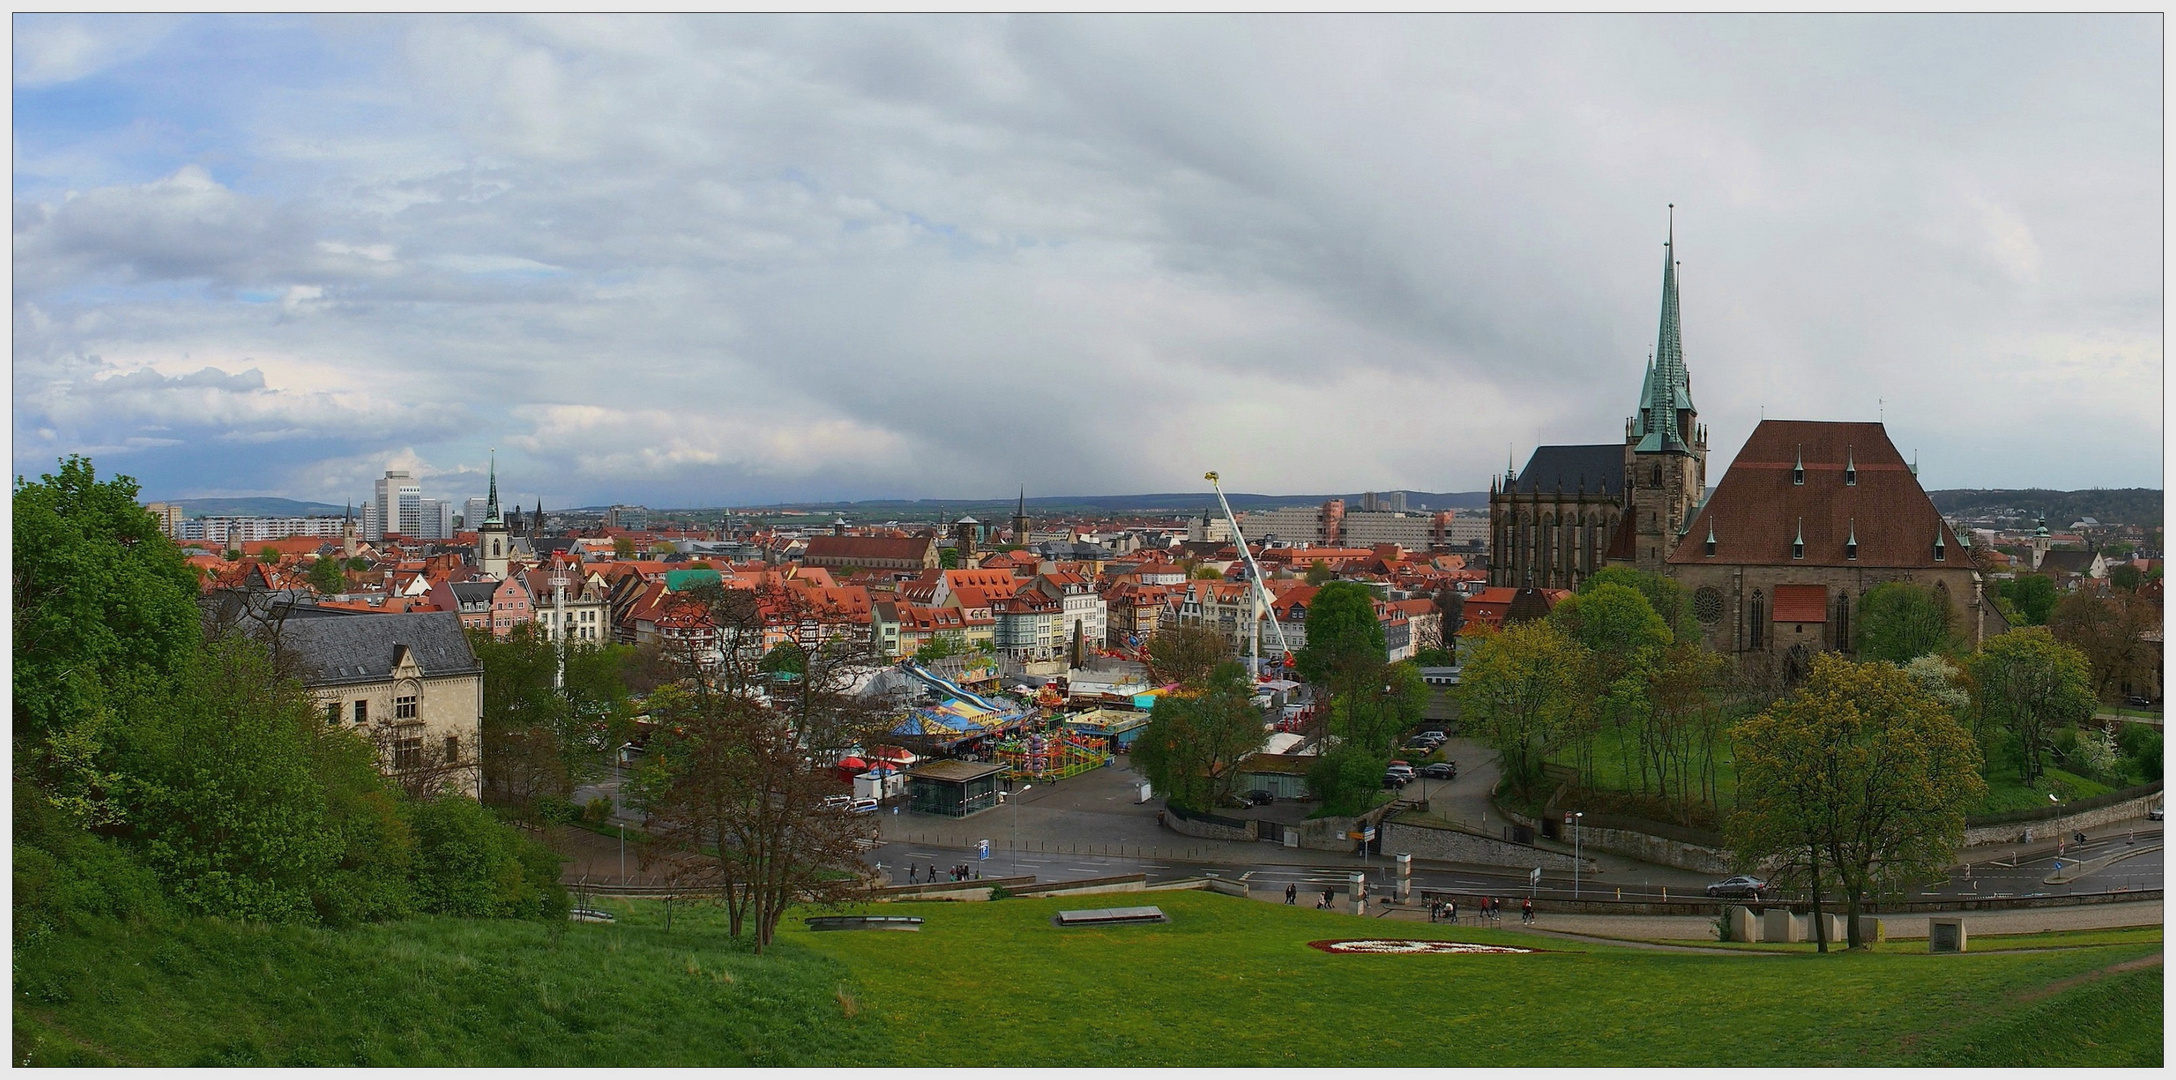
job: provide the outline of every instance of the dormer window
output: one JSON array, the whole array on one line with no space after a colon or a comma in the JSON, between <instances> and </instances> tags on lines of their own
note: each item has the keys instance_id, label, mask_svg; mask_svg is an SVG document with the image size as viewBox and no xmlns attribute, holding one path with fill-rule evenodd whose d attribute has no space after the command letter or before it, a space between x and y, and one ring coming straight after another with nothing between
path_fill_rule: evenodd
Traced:
<instances>
[{"instance_id":1,"label":"dormer window","mask_svg":"<svg viewBox=\"0 0 2176 1080\"><path fill-rule=\"evenodd\" d=\"M1847 463L1844 472L1844 482L1846 486L1856 486L1855 455L1847 448Z\"/></svg>"},{"instance_id":2,"label":"dormer window","mask_svg":"<svg viewBox=\"0 0 2176 1080\"><path fill-rule=\"evenodd\" d=\"M1933 553L1933 559L1938 562L1945 561L1946 555L1946 550L1943 537L1938 533L1934 544Z\"/></svg>"},{"instance_id":3,"label":"dormer window","mask_svg":"<svg viewBox=\"0 0 2176 1080\"><path fill-rule=\"evenodd\" d=\"M1805 479L1805 471L1803 464L1801 447L1795 462L1792 475L1794 486L1803 486Z\"/></svg>"},{"instance_id":4,"label":"dormer window","mask_svg":"<svg viewBox=\"0 0 2176 1080\"><path fill-rule=\"evenodd\" d=\"M1704 556L1711 558L1716 555L1717 545L1712 520L1708 524L1708 530L1704 544Z\"/></svg>"},{"instance_id":5,"label":"dormer window","mask_svg":"<svg viewBox=\"0 0 2176 1080\"><path fill-rule=\"evenodd\" d=\"M1858 556L1858 545L1855 534L1855 521L1854 519L1845 547L1845 553L1847 560L1855 561Z\"/></svg>"},{"instance_id":6,"label":"dormer window","mask_svg":"<svg viewBox=\"0 0 2176 1080\"><path fill-rule=\"evenodd\" d=\"M1798 527L1792 546L1792 558L1796 560L1803 559L1805 548L1802 531L1802 517L1798 521Z\"/></svg>"}]
</instances>

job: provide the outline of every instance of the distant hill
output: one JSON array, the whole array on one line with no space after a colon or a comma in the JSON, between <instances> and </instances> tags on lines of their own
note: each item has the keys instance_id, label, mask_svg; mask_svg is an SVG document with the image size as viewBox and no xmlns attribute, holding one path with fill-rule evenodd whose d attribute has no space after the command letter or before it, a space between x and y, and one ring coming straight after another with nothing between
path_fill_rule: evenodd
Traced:
<instances>
[{"instance_id":1,"label":"distant hill","mask_svg":"<svg viewBox=\"0 0 2176 1080\"><path fill-rule=\"evenodd\" d=\"M733 507L734 514L760 516L767 512L798 511L814 515L840 514L854 520L933 520L972 516L989 523L1009 520L1018 500L899 500L789 503ZM1213 509L1217 505L1213 491L1193 493L1157 493L1128 495L1032 497L1025 500L1030 516L1113 516L1131 514L1179 515ZM1344 499L1349 512L1360 508L1360 493L1340 494L1265 495L1229 492L1225 495L1236 512L1318 504L1333 498ZM1408 512L1486 508L1487 492L1406 492ZM725 511L718 508L689 508L652 511L667 517L713 520ZM1393 492L1377 492L1385 498Z\"/></svg>"},{"instance_id":2,"label":"distant hill","mask_svg":"<svg viewBox=\"0 0 2176 1080\"><path fill-rule=\"evenodd\" d=\"M307 502L273 497L162 500L181 506L186 517L211 516L338 516L347 509L341 505Z\"/></svg>"},{"instance_id":3,"label":"distant hill","mask_svg":"<svg viewBox=\"0 0 2176 1080\"><path fill-rule=\"evenodd\" d=\"M2104 524L2134 524L2157 528L2163 523L2164 503L2162 490L2143 488L2117 488L2064 491L2045 489L1944 489L1927 493L1942 514L1958 517L2022 517L2025 521L2045 512L2050 528L2059 529L2090 515Z\"/></svg>"}]
</instances>

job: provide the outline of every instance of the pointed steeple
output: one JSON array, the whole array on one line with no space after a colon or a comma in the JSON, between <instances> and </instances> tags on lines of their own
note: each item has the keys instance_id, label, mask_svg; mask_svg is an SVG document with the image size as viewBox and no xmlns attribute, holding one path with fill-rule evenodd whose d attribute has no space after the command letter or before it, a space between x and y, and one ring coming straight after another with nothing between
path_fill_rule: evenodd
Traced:
<instances>
[{"instance_id":1,"label":"pointed steeple","mask_svg":"<svg viewBox=\"0 0 2176 1080\"><path fill-rule=\"evenodd\" d=\"M1024 483L1020 489L1019 500L1016 506L1016 517L1025 517L1024 496Z\"/></svg>"},{"instance_id":2,"label":"pointed steeple","mask_svg":"<svg viewBox=\"0 0 2176 1080\"><path fill-rule=\"evenodd\" d=\"M496 484L495 463L495 448L491 454L485 524L498 525L503 523Z\"/></svg>"},{"instance_id":3,"label":"pointed steeple","mask_svg":"<svg viewBox=\"0 0 2176 1080\"><path fill-rule=\"evenodd\" d=\"M1674 254L1674 204L1670 204L1671 216L1666 238L1662 303L1656 347L1643 382L1638 414L1634 418L1634 433L1639 439L1636 450L1646 452L1686 449L1690 434L1680 413L1688 417L1696 411L1690 397L1689 378L1683 356L1679 311L1679 293Z\"/></svg>"}]
</instances>

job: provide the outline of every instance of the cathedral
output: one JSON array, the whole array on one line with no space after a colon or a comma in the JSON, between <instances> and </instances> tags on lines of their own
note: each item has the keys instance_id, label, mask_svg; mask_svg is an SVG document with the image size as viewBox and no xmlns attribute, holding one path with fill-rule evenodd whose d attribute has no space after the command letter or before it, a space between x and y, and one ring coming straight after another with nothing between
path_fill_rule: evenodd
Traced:
<instances>
[{"instance_id":1,"label":"cathedral","mask_svg":"<svg viewBox=\"0 0 2176 1080\"><path fill-rule=\"evenodd\" d=\"M1741 657L1766 655L1801 676L1815 651L1851 651L1857 600L1866 590L1890 581L1928 586L1950 601L1953 630L1974 644L2007 629L1964 545L1920 486L1916 464L1906 463L1879 422L1762 420L1710 496L1706 484L1707 431L1698 421L1682 350L1673 230L1665 248L1661 317L1656 346L1622 444L1537 447L1522 471L1507 474L1491 486L1492 586L1575 589L1605 565L1670 575L1688 590L1701 636L1710 649Z\"/></svg>"},{"instance_id":2,"label":"cathedral","mask_svg":"<svg viewBox=\"0 0 2176 1080\"><path fill-rule=\"evenodd\" d=\"M1660 572L1704 496L1707 432L1699 423L1682 349L1673 226L1666 238L1660 322L1655 351L1648 364L1635 413L1627 418L1623 443L1537 446L1524 469L1492 482L1490 496L1491 545L1490 584L1500 586L1576 589L1595 572L1610 563Z\"/></svg>"}]
</instances>

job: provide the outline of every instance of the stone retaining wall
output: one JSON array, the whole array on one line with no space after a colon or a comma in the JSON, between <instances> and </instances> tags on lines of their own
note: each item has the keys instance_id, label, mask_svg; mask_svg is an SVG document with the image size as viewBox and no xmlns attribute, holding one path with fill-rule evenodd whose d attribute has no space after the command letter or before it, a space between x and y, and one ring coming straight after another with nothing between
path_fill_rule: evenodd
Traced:
<instances>
[{"instance_id":1,"label":"stone retaining wall","mask_svg":"<svg viewBox=\"0 0 2176 1080\"><path fill-rule=\"evenodd\" d=\"M1965 832L1965 845L2003 845L2032 842L2024 839L2028 832L2034 841L2050 840L2115 822L2143 817L2151 807L2161 802L2164 794L2157 791L2132 799L2066 816L2035 821L1979 826L1968 825Z\"/></svg>"},{"instance_id":2,"label":"stone retaining wall","mask_svg":"<svg viewBox=\"0 0 2176 1080\"><path fill-rule=\"evenodd\" d=\"M1601 851L1629 856L1648 862L1721 875L1735 873L1731 851L1630 830L1593 828L1579 829L1579 845ZM1509 819L1540 834L1540 823L1534 819L1507 809L1497 803L1496 809Z\"/></svg>"},{"instance_id":3,"label":"stone retaining wall","mask_svg":"<svg viewBox=\"0 0 2176 1080\"><path fill-rule=\"evenodd\" d=\"M1392 820L1381 825L1382 847L1386 853L1410 854L1416 858L1446 862L1569 871L1576 861L1568 854L1494 838L1442 824ZM1584 863L1589 870L1593 864L1590 858Z\"/></svg>"},{"instance_id":4,"label":"stone retaining wall","mask_svg":"<svg viewBox=\"0 0 2176 1080\"><path fill-rule=\"evenodd\" d=\"M1253 841L1258 839L1256 822L1247 820L1244 828L1237 828L1208 821L1189 818L1172 812L1168 808L1159 815L1162 826L1180 834L1198 838L1241 841Z\"/></svg>"}]
</instances>

